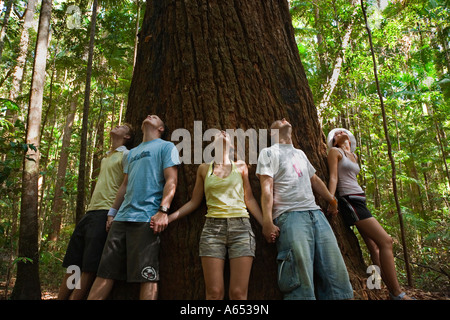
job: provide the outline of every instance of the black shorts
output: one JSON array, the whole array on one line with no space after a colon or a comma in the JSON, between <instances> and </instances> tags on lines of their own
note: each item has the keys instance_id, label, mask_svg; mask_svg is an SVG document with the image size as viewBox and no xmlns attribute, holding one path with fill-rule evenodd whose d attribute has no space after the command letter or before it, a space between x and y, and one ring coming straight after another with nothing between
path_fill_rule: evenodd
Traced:
<instances>
[{"instance_id":1,"label":"black shorts","mask_svg":"<svg viewBox=\"0 0 450 320\"><path fill-rule=\"evenodd\" d=\"M104 245L107 237L106 226L107 216L108 210L97 210L93 211L88 211L82 218L76 226L70 239L66 253L62 265L66 268L71 265L75 265L79 266L82 272L91 272L96 273L98 268Z\"/></svg>"},{"instance_id":2,"label":"black shorts","mask_svg":"<svg viewBox=\"0 0 450 320\"><path fill-rule=\"evenodd\" d=\"M109 231L107 240L103 251L101 260L97 275L102 278L127 281L130 282L154 282L159 281L159 258L160 240L158 235L155 235L148 222L130 222L114 221Z\"/></svg>"},{"instance_id":3,"label":"black shorts","mask_svg":"<svg viewBox=\"0 0 450 320\"><path fill-rule=\"evenodd\" d=\"M372 217L372 215L367 207L365 193L361 194L356 194L341 196L338 197L338 209L343 218L345 223L350 226L361 220L363 220Z\"/></svg>"}]
</instances>

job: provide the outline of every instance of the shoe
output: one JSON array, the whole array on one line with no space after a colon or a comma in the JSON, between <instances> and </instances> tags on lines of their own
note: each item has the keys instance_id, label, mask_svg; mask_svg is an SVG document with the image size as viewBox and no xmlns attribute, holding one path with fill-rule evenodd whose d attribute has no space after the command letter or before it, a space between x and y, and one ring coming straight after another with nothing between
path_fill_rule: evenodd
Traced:
<instances>
[{"instance_id":1,"label":"shoe","mask_svg":"<svg viewBox=\"0 0 450 320\"><path fill-rule=\"evenodd\" d=\"M413 297L411 297L407 296L405 292L400 293L398 296L395 296L390 293L389 294L390 298L393 300L417 300Z\"/></svg>"}]
</instances>

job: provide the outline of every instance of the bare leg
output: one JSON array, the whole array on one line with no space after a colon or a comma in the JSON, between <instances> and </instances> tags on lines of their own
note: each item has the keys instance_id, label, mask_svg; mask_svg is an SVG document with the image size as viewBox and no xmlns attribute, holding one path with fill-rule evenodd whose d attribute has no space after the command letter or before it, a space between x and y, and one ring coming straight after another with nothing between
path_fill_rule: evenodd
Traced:
<instances>
[{"instance_id":1,"label":"bare leg","mask_svg":"<svg viewBox=\"0 0 450 320\"><path fill-rule=\"evenodd\" d=\"M68 288L67 283L68 278L72 275L68 273L66 273L64 278L60 286L57 299L60 300L68 300L72 292L72 290Z\"/></svg>"},{"instance_id":2,"label":"bare leg","mask_svg":"<svg viewBox=\"0 0 450 320\"><path fill-rule=\"evenodd\" d=\"M71 296L70 294L69 300L81 300L86 299L90 289L97 275L93 272L82 272L80 280L80 289L75 289L73 290Z\"/></svg>"},{"instance_id":3,"label":"bare leg","mask_svg":"<svg viewBox=\"0 0 450 320\"><path fill-rule=\"evenodd\" d=\"M206 300L222 300L224 297L224 282L223 278L224 268L224 260L222 259L210 257L201 257L206 289Z\"/></svg>"},{"instance_id":4,"label":"bare leg","mask_svg":"<svg viewBox=\"0 0 450 320\"><path fill-rule=\"evenodd\" d=\"M380 266L379 248L378 247L374 241L370 238L361 233L361 235L367 247L370 254L371 259L373 264L379 266Z\"/></svg>"},{"instance_id":5,"label":"bare leg","mask_svg":"<svg viewBox=\"0 0 450 320\"><path fill-rule=\"evenodd\" d=\"M393 254L392 243L392 239L374 217L362 220L356 223L357 228L362 235L364 239L369 238L376 244L379 250L379 259L382 278L391 294L395 296L399 295L402 291L398 282Z\"/></svg>"},{"instance_id":6,"label":"bare leg","mask_svg":"<svg viewBox=\"0 0 450 320\"><path fill-rule=\"evenodd\" d=\"M113 279L109 279L98 277L97 277L94 282L90 291L88 298L88 300L105 300L108 296L111 291L114 284L114 280Z\"/></svg>"},{"instance_id":7,"label":"bare leg","mask_svg":"<svg viewBox=\"0 0 450 320\"><path fill-rule=\"evenodd\" d=\"M145 282L140 284L140 300L156 300L158 296L158 283L156 282Z\"/></svg>"},{"instance_id":8,"label":"bare leg","mask_svg":"<svg viewBox=\"0 0 450 320\"><path fill-rule=\"evenodd\" d=\"M229 295L231 300L247 300L248 292L248 286L250 275L251 270L253 262L253 257L247 256L242 257L230 259L230 284Z\"/></svg>"}]
</instances>

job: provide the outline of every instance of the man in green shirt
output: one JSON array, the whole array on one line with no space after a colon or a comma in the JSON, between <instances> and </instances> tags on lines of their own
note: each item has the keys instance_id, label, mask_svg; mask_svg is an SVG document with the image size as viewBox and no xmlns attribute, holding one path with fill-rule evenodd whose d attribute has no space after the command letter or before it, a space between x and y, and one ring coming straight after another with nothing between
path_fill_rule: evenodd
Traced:
<instances>
[{"instance_id":1,"label":"man in green shirt","mask_svg":"<svg viewBox=\"0 0 450 320\"><path fill-rule=\"evenodd\" d=\"M68 299L75 300L85 299L94 281L107 235L106 226L107 214L115 199L118 190L124 179L123 169L127 166L127 156L129 151L126 147L131 148L134 133L130 125L126 124L121 126L117 126L110 131L111 143L110 149L102 160L99 176L86 213L77 225L71 237L62 266L66 268L73 266L79 266L81 274L79 286L72 289L73 283L69 287L67 283L72 273L67 273L59 289L58 300L64 300Z\"/></svg>"}]
</instances>

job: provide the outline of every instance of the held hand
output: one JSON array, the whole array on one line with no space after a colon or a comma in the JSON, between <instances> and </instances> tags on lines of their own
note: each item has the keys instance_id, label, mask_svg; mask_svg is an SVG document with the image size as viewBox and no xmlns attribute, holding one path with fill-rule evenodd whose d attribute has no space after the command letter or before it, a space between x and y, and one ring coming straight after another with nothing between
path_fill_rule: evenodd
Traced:
<instances>
[{"instance_id":1,"label":"held hand","mask_svg":"<svg viewBox=\"0 0 450 320\"><path fill-rule=\"evenodd\" d=\"M270 236L271 236L270 241L270 243L275 243L277 238L279 237L279 230L278 233L274 232L272 232Z\"/></svg>"},{"instance_id":2,"label":"held hand","mask_svg":"<svg viewBox=\"0 0 450 320\"><path fill-rule=\"evenodd\" d=\"M168 216L167 214L160 211L159 211L153 216L152 217L150 223L150 228L152 228L153 229L155 234L158 233L160 233L166 229L168 225Z\"/></svg>"},{"instance_id":3,"label":"held hand","mask_svg":"<svg viewBox=\"0 0 450 320\"><path fill-rule=\"evenodd\" d=\"M280 231L279 227L270 222L271 223L264 224L263 227L263 235L268 243L275 243L276 239L279 235Z\"/></svg>"},{"instance_id":4,"label":"held hand","mask_svg":"<svg viewBox=\"0 0 450 320\"><path fill-rule=\"evenodd\" d=\"M106 229L106 230L108 233L110 229L113 222L114 217L112 216L107 216Z\"/></svg>"},{"instance_id":5,"label":"held hand","mask_svg":"<svg viewBox=\"0 0 450 320\"><path fill-rule=\"evenodd\" d=\"M336 216L338 213L338 208L337 204L329 204L327 211L327 212L333 216Z\"/></svg>"}]
</instances>

